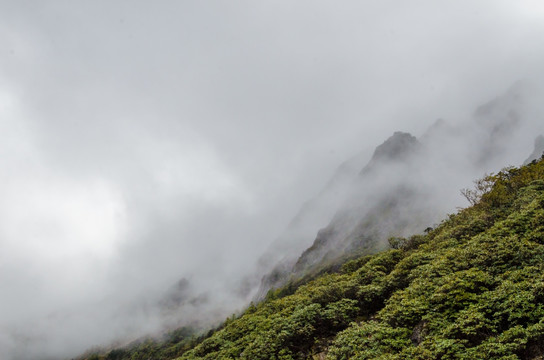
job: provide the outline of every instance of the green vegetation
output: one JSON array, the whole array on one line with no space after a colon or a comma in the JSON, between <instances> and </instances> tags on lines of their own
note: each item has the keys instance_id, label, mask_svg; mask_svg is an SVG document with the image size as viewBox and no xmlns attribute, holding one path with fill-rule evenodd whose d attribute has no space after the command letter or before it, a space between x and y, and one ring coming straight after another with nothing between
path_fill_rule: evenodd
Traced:
<instances>
[{"instance_id":1,"label":"green vegetation","mask_svg":"<svg viewBox=\"0 0 544 360\"><path fill-rule=\"evenodd\" d=\"M321 276L299 287L291 294L282 289L270 293L266 301L251 307L237 319L228 320L224 327L182 355L179 359L440 359L540 359L544 354L544 160L521 168L509 168L481 180L470 194L475 205L451 216L434 230L429 229L425 235L391 239L392 249L347 262L338 272Z\"/></svg>"},{"instance_id":2,"label":"green vegetation","mask_svg":"<svg viewBox=\"0 0 544 360\"><path fill-rule=\"evenodd\" d=\"M120 357L114 357L116 349L101 358L108 359L162 359L174 354L180 360L211 359L330 359L544 359L544 159L521 168L509 168L478 181L475 190L463 191L474 205L449 217L434 229L427 228L424 235L390 239L390 249L371 256L364 256L334 267L305 283L295 284L270 292L265 301L251 306L238 317L229 318L221 327L199 339L181 337L180 342L142 352L145 342Z\"/></svg>"},{"instance_id":3,"label":"green vegetation","mask_svg":"<svg viewBox=\"0 0 544 360\"><path fill-rule=\"evenodd\" d=\"M111 350L98 350L90 352L88 355L84 355L81 359L92 360L145 360L149 359L158 360L169 360L181 355L186 351L194 346L203 340L204 336L196 337L194 329L187 327L183 327L167 333L158 339L149 338L138 340L124 347L118 348Z\"/></svg>"}]
</instances>

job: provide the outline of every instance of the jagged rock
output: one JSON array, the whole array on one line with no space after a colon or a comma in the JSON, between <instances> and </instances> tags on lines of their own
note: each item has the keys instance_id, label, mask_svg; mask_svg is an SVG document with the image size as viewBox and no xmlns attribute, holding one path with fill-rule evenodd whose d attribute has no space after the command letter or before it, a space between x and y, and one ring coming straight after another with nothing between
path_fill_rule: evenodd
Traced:
<instances>
[{"instance_id":1,"label":"jagged rock","mask_svg":"<svg viewBox=\"0 0 544 360\"><path fill-rule=\"evenodd\" d=\"M401 161L406 159L414 153L420 146L420 144L416 138L408 133L397 131L383 143L376 148L370 161L362 170L361 174L367 173L373 170L373 168L382 164L393 161Z\"/></svg>"}]
</instances>

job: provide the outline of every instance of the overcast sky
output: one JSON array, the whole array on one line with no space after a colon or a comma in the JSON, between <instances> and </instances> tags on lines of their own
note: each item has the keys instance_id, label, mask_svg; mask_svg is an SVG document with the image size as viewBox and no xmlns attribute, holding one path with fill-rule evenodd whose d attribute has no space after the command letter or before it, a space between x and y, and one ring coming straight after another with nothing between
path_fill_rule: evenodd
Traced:
<instances>
[{"instance_id":1,"label":"overcast sky","mask_svg":"<svg viewBox=\"0 0 544 360\"><path fill-rule=\"evenodd\" d=\"M543 78L544 48L544 4L540 1L180 1L0 1L0 352L30 358L33 352L59 357L111 339L127 329L154 329L149 320L113 318L125 304L162 292L182 277L192 278L199 290L213 289L244 274L272 240L279 235L303 202L318 193L341 162L362 151L368 154L397 129L419 136L439 117L454 122L464 119L479 105L499 95L520 78L538 82ZM532 138L521 152L531 153Z\"/></svg>"}]
</instances>

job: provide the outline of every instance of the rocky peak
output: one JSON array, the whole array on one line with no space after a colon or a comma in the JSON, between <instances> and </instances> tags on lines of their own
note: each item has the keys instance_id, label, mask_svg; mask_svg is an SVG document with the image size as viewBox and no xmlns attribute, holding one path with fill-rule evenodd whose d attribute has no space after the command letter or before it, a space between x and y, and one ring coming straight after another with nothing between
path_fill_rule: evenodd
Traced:
<instances>
[{"instance_id":1,"label":"rocky peak","mask_svg":"<svg viewBox=\"0 0 544 360\"><path fill-rule=\"evenodd\" d=\"M376 148L372 157L368 165L360 172L363 174L367 172L377 165L387 162L404 160L418 149L420 144L417 138L408 133L397 131L383 143Z\"/></svg>"}]
</instances>

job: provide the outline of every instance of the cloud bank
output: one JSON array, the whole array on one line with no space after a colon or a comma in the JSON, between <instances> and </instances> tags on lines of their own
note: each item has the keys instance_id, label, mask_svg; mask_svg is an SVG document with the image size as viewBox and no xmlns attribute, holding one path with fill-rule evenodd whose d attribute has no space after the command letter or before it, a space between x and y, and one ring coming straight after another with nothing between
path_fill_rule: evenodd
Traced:
<instances>
[{"instance_id":1,"label":"cloud bank","mask_svg":"<svg viewBox=\"0 0 544 360\"><path fill-rule=\"evenodd\" d=\"M467 119L475 107L499 95L521 78L542 85L544 7L537 1L497 1L441 3L429 1L331 2L319 1L164 3L155 6L143 1L44 2L17 1L0 4L0 221L0 288L3 296L0 312L0 351L13 359L67 357L112 339L141 335L188 319L187 313L165 315L152 305L164 297L180 279L187 278L195 294L207 294L206 309L218 309L220 317L241 307L246 299L239 295L240 279L252 269L256 259L285 227L304 201L318 193L341 162L362 151L368 154L397 129L420 136L439 117L455 122ZM530 115L534 125L515 136L530 136L525 145L512 150L507 161L519 164L532 150L532 143L542 121L537 104ZM194 318L205 317L193 309Z\"/></svg>"}]
</instances>

